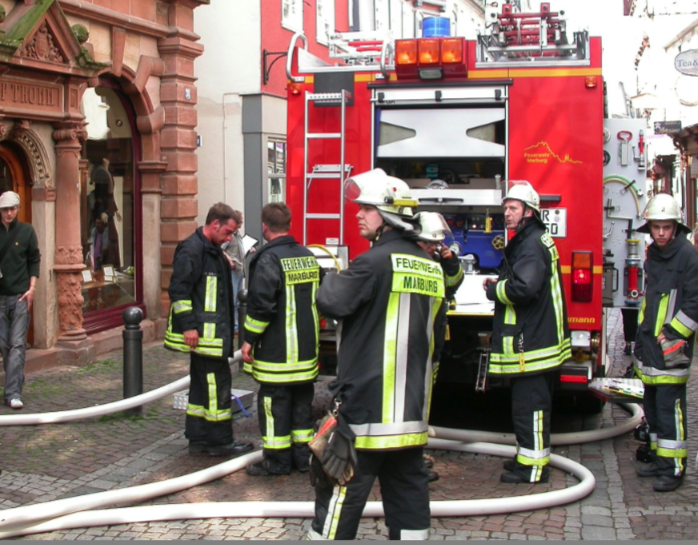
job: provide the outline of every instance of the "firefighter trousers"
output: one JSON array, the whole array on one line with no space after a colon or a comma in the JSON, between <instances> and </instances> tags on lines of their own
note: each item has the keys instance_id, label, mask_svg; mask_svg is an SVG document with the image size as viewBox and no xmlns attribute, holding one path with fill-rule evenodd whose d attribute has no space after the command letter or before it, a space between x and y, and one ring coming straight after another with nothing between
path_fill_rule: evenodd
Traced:
<instances>
[{"instance_id":1,"label":"firefighter trousers","mask_svg":"<svg viewBox=\"0 0 698 545\"><path fill-rule=\"evenodd\" d=\"M687 458L687 427L686 384L667 384L654 386L645 385L644 400L644 411L650 430L650 440L651 448L656 454L656 459L654 463L658 470L658 475L680 477L685 474Z\"/></svg>"},{"instance_id":2,"label":"firefighter trousers","mask_svg":"<svg viewBox=\"0 0 698 545\"><path fill-rule=\"evenodd\" d=\"M312 404L314 396L314 383L278 385L261 384L258 394L258 409L260 432L263 440L264 458L264 465L269 472L277 474L289 474L293 467L303 472L309 469L309 450L308 445L314 434L312 419Z\"/></svg>"},{"instance_id":3,"label":"firefighter trousers","mask_svg":"<svg viewBox=\"0 0 698 545\"><path fill-rule=\"evenodd\" d=\"M531 376L523 375L511 379L512 410L513 424L517 442L517 451L515 473L527 482L538 482L547 479L549 470L548 466L550 455L550 427L552 400L553 373L544 373Z\"/></svg>"},{"instance_id":4,"label":"firefighter trousers","mask_svg":"<svg viewBox=\"0 0 698 545\"><path fill-rule=\"evenodd\" d=\"M345 486L326 487L316 486L315 516L308 537L312 539L345 540L355 538L364 508L377 476L380 483L382 500L390 539L428 539L430 519L428 472L423 460L423 446L403 450L357 451L358 464L353 479Z\"/></svg>"},{"instance_id":5,"label":"firefighter trousers","mask_svg":"<svg viewBox=\"0 0 698 545\"><path fill-rule=\"evenodd\" d=\"M208 358L191 352L190 373L191 379L185 425L185 437L191 441L202 441L211 446L227 445L233 442L231 399L231 373L227 359Z\"/></svg>"}]
</instances>

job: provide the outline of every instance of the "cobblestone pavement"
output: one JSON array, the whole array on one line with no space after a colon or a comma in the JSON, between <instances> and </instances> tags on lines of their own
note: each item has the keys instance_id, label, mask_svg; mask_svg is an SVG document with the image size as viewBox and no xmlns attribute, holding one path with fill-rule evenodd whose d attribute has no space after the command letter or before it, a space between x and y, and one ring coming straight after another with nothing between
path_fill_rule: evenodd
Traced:
<instances>
[{"instance_id":1,"label":"cobblestone pavement","mask_svg":"<svg viewBox=\"0 0 698 545\"><path fill-rule=\"evenodd\" d=\"M160 481L216 465L225 459L188 454L183 433L183 411L172 408L172 395L145 406L140 418L121 413L73 423L42 426L1 427L0 432L0 468L0 509ZM689 384L689 472L682 487L672 494L653 493L650 480L635 477L637 443L630 434L602 442L555 448L554 452L583 463L596 477L596 489L586 499L566 506L504 515L433 519L430 538L436 540L475 539L585 539L695 539L698 535L698 476L693 462L698 446L698 389L695 376ZM125 540L132 539L301 539L307 531L310 521L301 519L215 519L144 523L76 529L29 536L23 539ZM37 413L86 407L121 399L122 389L121 354L84 368L59 368L26 377L24 413ZM491 456L435 451L436 466L442 479L431 485L431 500L496 498L562 489L577 483L576 479L554 468L549 483L538 485L509 485L500 483L501 459ZM286 477L255 478L239 472L213 482L141 504L168 504L219 501L260 501L313 500L307 476L295 472ZM144 391L149 391L186 375L189 361L154 344L144 351ZM611 316L610 350L614 365L612 374L619 376L628 364L622 353L623 343L619 312ZM234 425L236 439L249 440L260 446L256 415L254 410L250 419L237 414ZM578 418L578 427L593 425L610 426L628 417L620 407L607 405L599 419ZM363 519L358 536L365 539L387 539L387 530L382 519ZM320 416L328 398L323 381L317 384L316 416ZM241 374L233 378L233 388L256 390L253 380ZM377 487L370 498L379 501L380 493ZM0 415L15 413L2 406Z\"/></svg>"}]
</instances>

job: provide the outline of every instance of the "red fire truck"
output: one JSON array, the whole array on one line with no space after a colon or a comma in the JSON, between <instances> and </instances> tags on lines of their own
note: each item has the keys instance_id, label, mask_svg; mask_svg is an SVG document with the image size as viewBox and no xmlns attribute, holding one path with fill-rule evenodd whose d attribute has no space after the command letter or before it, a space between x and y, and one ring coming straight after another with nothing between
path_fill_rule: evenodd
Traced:
<instances>
[{"instance_id":1,"label":"red fire truck","mask_svg":"<svg viewBox=\"0 0 698 545\"><path fill-rule=\"evenodd\" d=\"M449 310L449 338L440 368L439 381L473 382L478 390L507 384L487 379L488 338L492 328L493 304L484 298L483 277L495 274L503 255L495 242L506 240L501 203L509 180L528 180L541 196L542 216L556 242L560 255L572 337L573 359L561 369L558 389L572 392L586 408L601 408L588 393L588 382L605 374L605 314L602 304L603 242L603 158L604 88L601 72L601 40L581 31L568 34L564 14L552 11L549 3L542 3L538 13L517 13L511 4L486 10L487 31L475 41L446 35L394 41L367 33L343 33L331 37L333 66L319 60L304 50L300 33L292 39L287 59L288 85L288 157L286 198L295 218L292 234L305 244L324 246L336 256L351 259L368 248L368 242L359 236L355 215L357 207L343 198L343 182L348 176L378 167L408 182L422 209L442 212L454 234L446 243L461 256L466 278Z\"/></svg>"}]
</instances>

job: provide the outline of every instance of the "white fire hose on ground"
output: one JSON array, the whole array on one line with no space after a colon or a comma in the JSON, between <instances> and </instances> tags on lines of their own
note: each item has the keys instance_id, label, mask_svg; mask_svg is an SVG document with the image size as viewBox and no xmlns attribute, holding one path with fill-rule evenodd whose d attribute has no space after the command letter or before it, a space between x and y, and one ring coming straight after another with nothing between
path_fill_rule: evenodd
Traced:
<instances>
[{"instance_id":1,"label":"white fire hose on ground","mask_svg":"<svg viewBox=\"0 0 698 545\"><path fill-rule=\"evenodd\" d=\"M134 503L177 492L226 476L262 459L262 451L258 451L191 474L159 482L25 506L0 511L0 539L67 529L155 521L219 518L288 518L310 518L314 516L314 502L231 502L161 505L110 509L104 507ZM482 516L553 507L582 499L591 493L595 486L595 478L589 470L577 462L552 453L550 465L576 476L581 482L566 489L524 496L490 499L435 501L430 504L432 517ZM100 406L69 411L30 415L0 416L0 426L31 425L72 421L121 411L158 399L188 386L189 376L168 385L138 396ZM431 427L428 448L514 458L516 447L496 443L515 444L515 435ZM629 432L639 424L642 412L637 405L631 405L631 419L614 427L577 433L555 434L551 436L552 445L564 445L603 440ZM381 502L368 502L363 517L384 517ZM241 361L239 350L230 363Z\"/></svg>"}]
</instances>

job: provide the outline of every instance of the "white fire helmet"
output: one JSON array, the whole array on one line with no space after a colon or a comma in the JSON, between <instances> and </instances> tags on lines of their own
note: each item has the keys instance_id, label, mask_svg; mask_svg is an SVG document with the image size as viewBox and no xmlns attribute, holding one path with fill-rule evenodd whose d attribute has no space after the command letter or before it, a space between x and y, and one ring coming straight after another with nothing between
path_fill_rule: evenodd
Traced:
<instances>
[{"instance_id":1,"label":"white fire helmet","mask_svg":"<svg viewBox=\"0 0 698 545\"><path fill-rule=\"evenodd\" d=\"M540 213L540 198L537 192L533 188L531 184L527 181L512 180L507 183L509 188L507 193L502 200L502 204L503 206L508 199L515 199L525 203L528 207L532 208L535 212Z\"/></svg>"},{"instance_id":2,"label":"white fire helmet","mask_svg":"<svg viewBox=\"0 0 698 545\"><path fill-rule=\"evenodd\" d=\"M444 240L447 235L452 237L452 233L441 213L425 211L418 214L418 218L421 226L421 233L416 237L420 240L427 242L440 242Z\"/></svg>"},{"instance_id":3,"label":"white fire helmet","mask_svg":"<svg viewBox=\"0 0 698 545\"><path fill-rule=\"evenodd\" d=\"M648 202L642 214L642 218L647 222L636 230L643 233L650 233L650 221L664 221L671 220L677 222L677 232L691 233L690 228L683 223L683 215L680 207L677 201L672 195L665 193L658 193Z\"/></svg>"},{"instance_id":4,"label":"white fire helmet","mask_svg":"<svg viewBox=\"0 0 698 545\"><path fill-rule=\"evenodd\" d=\"M357 203L375 206L387 224L402 230L414 230L414 226L402 219L414 219L414 208L418 206L418 202L412 198L409 187L404 181L386 174L382 169L378 168L353 176L346 180L344 186L345 198Z\"/></svg>"}]
</instances>

